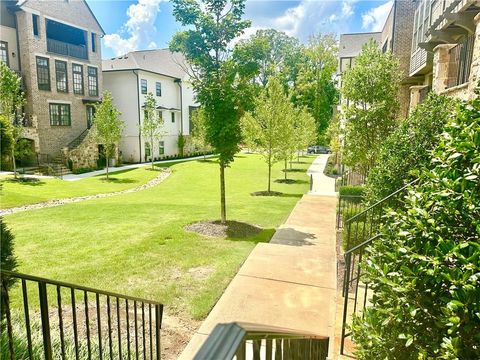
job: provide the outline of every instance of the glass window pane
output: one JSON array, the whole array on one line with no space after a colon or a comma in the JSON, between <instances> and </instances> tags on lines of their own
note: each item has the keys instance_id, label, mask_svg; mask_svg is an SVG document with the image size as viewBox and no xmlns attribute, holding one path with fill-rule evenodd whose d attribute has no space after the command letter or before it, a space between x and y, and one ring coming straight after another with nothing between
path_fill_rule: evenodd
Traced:
<instances>
[{"instance_id":1,"label":"glass window pane","mask_svg":"<svg viewBox=\"0 0 480 360\"><path fill-rule=\"evenodd\" d=\"M41 90L50 90L50 84L49 63L49 59L40 57L36 57L37 73L37 77L38 89Z\"/></svg>"},{"instance_id":2,"label":"glass window pane","mask_svg":"<svg viewBox=\"0 0 480 360\"><path fill-rule=\"evenodd\" d=\"M72 64L73 80L73 89L75 94L83 95L84 94L83 81L83 66L78 64Z\"/></svg>"},{"instance_id":3,"label":"glass window pane","mask_svg":"<svg viewBox=\"0 0 480 360\"><path fill-rule=\"evenodd\" d=\"M67 63L63 61L56 60L55 62L56 78L56 83L57 91L62 92L68 92L68 88L67 69Z\"/></svg>"}]
</instances>

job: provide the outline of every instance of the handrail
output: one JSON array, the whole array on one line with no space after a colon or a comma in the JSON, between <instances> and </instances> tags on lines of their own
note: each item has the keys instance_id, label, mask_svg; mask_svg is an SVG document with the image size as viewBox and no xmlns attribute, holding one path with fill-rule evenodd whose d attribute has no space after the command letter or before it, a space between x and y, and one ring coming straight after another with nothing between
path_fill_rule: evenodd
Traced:
<instances>
[{"instance_id":1,"label":"handrail","mask_svg":"<svg viewBox=\"0 0 480 360\"><path fill-rule=\"evenodd\" d=\"M68 149L72 149L73 147L72 145L77 141L82 138L82 136L90 130L87 128L74 139L67 145Z\"/></svg>"},{"instance_id":2,"label":"handrail","mask_svg":"<svg viewBox=\"0 0 480 360\"><path fill-rule=\"evenodd\" d=\"M0 273L15 277L22 279L38 282L43 282L47 284L65 287L73 288L78 290L97 293L102 295L114 297L118 297L129 300L147 303L154 305L162 305L162 303L155 301L121 294L98 289L80 285L54 280L44 278L32 275L4 270L0 270Z\"/></svg>"},{"instance_id":3,"label":"handrail","mask_svg":"<svg viewBox=\"0 0 480 360\"><path fill-rule=\"evenodd\" d=\"M378 238L382 236L382 234L377 234L369 239L355 246L344 253L344 257L348 256L352 253L353 253L369 244Z\"/></svg>"},{"instance_id":4,"label":"handrail","mask_svg":"<svg viewBox=\"0 0 480 360\"><path fill-rule=\"evenodd\" d=\"M247 323L232 322L232 323L217 324L214 329L195 356L193 360L226 360L233 359L236 355L238 359L244 359L247 352L247 346L252 346L253 359L261 358L270 359L278 358L278 355L283 354L284 358L295 359L316 359L323 360L327 358L328 352L329 338L311 333L306 333L290 329ZM263 351L266 354L259 354Z\"/></svg>"},{"instance_id":5,"label":"handrail","mask_svg":"<svg viewBox=\"0 0 480 360\"><path fill-rule=\"evenodd\" d=\"M378 201L372 205L366 208L365 210L346 221L348 222L352 222L359 217L360 217L373 208L385 202L396 195L400 192L404 190L408 187L416 183L419 179L418 178L400 188L386 197Z\"/></svg>"}]
</instances>

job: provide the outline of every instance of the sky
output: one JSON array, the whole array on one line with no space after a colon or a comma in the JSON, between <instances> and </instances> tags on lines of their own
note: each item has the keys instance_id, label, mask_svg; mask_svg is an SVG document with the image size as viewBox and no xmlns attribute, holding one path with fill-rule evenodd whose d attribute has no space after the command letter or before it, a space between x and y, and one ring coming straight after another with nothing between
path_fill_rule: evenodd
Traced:
<instances>
[{"instance_id":1,"label":"sky","mask_svg":"<svg viewBox=\"0 0 480 360\"><path fill-rule=\"evenodd\" d=\"M246 30L242 37L248 37L258 29L273 28L298 38L305 43L312 34L321 33L345 33L375 31L381 31L392 6L394 0L301 0L297 1L287 0L247 0L244 18L252 21L252 27ZM130 51L147 49L168 47L168 43L175 32L183 29L175 20L172 13L172 4L167 0L86 0L106 33L102 41L102 58L109 58L124 54Z\"/></svg>"}]
</instances>

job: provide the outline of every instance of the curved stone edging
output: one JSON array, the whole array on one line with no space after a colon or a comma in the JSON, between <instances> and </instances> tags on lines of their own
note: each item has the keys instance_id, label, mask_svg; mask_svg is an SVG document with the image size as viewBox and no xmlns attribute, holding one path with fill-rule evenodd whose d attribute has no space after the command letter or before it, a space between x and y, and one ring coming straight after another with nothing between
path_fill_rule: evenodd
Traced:
<instances>
[{"instance_id":1,"label":"curved stone edging","mask_svg":"<svg viewBox=\"0 0 480 360\"><path fill-rule=\"evenodd\" d=\"M109 197L142 191L153 187L161 183L172 173L171 169L167 168L161 170L161 172L158 176L144 184L136 187L115 192L77 197L61 199L56 199L34 204L25 205L17 207L0 210L0 216L12 214L25 211L54 207L62 205L90 200Z\"/></svg>"}]
</instances>

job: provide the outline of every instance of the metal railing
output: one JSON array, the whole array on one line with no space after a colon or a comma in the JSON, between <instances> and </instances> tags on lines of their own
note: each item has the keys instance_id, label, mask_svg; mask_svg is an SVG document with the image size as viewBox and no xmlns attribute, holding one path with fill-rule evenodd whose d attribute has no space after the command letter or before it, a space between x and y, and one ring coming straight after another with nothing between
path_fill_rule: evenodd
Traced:
<instances>
[{"instance_id":1,"label":"metal railing","mask_svg":"<svg viewBox=\"0 0 480 360\"><path fill-rule=\"evenodd\" d=\"M65 359L118 359L160 359L161 352L160 338L163 307L161 303L53 280L1 270L2 296L5 300L6 331L2 331L1 341L2 358L35 359L43 357L47 360L60 358ZM11 280L15 281L13 287L7 291L4 283Z\"/></svg>"},{"instance_id":2,"label":"metal railing","mask_svg":"<svg viewBox=\"0 0 480 360\"><path fill-rule=\"evenodd\" d=\"M335 186L335 191L338 191L339 187L344 186L364 185L366 179L365 175L359 173L350 169L348 169L342 173L342 176L336 179Z\"/></svg>"},{"instance_id":3,"label":"metal railing","mask_svg":"<svg viewBox=\"0 0 480 360\"><path fill-rule=\"evenodd\" d=\"M88 48L84 45L76 45L48 38L47 37L47 51L54 53L68 56L83 59L88 59Z\"/></svg>"},{"instance_id":4,"label":"metal railing","mask_svg":"<svg viewBox=\"0 0 480 360\"><path fill-rule=\"evenodd\" d=\"M230 323L228 324L218 324L211 333L195 356L193 360L229 360L235 358L238 360L253 359L278 359L301 360L307 359L312 360L326 360L328 355L329 338L310 334L304 334L288 329L279 328L243 323Z\"/></svg>"},{"instance_id":5,"label":"metal railing","mask_svg":"<svg viewBox=\"0 0 480 360\"><path fill-rule=\"evenodd\" d=\"M454 87L468 82L469 78L473 55L473 50L475 35L470 35L462 42L456 45L449 50L449 58L448 75L447 88Z\"/></svg>"},{"instance_id":6,"label":"metal railing","mask_svg":"<svg viewBox=\"0 0 480 360\"><path fill-rule=\"evenodd\" d=\"M70 151L71 150L75 148L82 143L82 142L86 137L88 135L90 128L89 130L88 128L83 131L74 139L67 145L67 147Z\"/></svg>"},{"instance_id":7,"label":"metal railing","mask_svg":"<svg viewBox=\"0 0 480 360\"><path fill-rule=\"evenodd\" d=\"M336 229L342 229L344 225L345 221L362 211L364 207L362 204L363 196L357 195L339 195L339 199L337 207L336 222Z\"/></svg>"},{"instance_id":8,"label":"metal railing","mask_svg":"<svg viewBox=\"0 0 480 360\"><path fill-rule=\"evenodd\" d=\"M366 248L374 241L381 238L380 229L383 222L383 218L388 209L395 209L402 206L404 196L408 188L418 182L417 178L401 188L357 214L346 220L344 227L345 237L344 235L345 263L342 293L344 297L343 317L341 343L341 354L344 355L345 343L345 339L352 334L347 332L347 323L354 316L362 313L368 302L368 284L361 281L362 274L361 267L362 261L364 261ZM353 311L349 314L349 307L353 307Z\"/></svg>"},{"instance_id":9,"label":"metal railing","mask_svg":"<svg viewBox=\"0 0 480 360\"><path fill-rule=\"evenodd\" d=\"M37 153L37 164L40 170L43 174L47 176L52 176L56 178L63 179L65 165L66 163L66 158L62 155L56 158L51 157L50 155L46 154Z\"/></svg>"}]
</instances>

